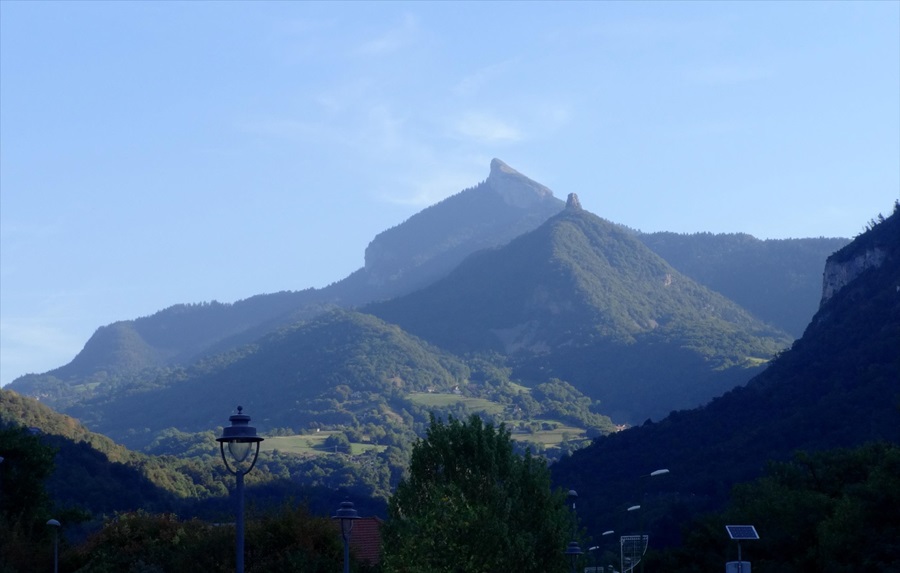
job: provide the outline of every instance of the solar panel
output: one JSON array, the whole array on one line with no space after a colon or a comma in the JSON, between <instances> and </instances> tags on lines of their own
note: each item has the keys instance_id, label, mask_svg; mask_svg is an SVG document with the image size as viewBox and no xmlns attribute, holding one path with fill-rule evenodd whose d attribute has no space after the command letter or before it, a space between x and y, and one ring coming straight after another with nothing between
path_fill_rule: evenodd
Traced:
<instances>
[{"instance_id":1,"label":"solar panel","mask_svg":"<svg viewBox=\"0 0 900 573\"><path fill-rule=\"evenodd\" d=\"M759 536L754 526L752 525L726 525L726 529L731 539L736 540L758 540Z\"/></svg>"}]
</instances>

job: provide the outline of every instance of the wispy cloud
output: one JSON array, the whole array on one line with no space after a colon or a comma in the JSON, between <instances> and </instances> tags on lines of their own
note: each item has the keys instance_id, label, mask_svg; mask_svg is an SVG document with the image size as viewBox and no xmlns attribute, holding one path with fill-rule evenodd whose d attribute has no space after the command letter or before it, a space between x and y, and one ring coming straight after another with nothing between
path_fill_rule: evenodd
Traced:
<instances>
[{"instance_id":1,"label":"wispy cloud","mask_svg":"<svg viewBox=\"0 0 900 573\"><path fill-rule=\"evenodd\" d=\"M23 318L4 316L0 323L0 340L2 340L3 353L0 357L0 383L5 385L37 364L48 370L62 365L71 360L86 341L78 335L73 335L71 324L67 323L60 324L60 316L42 316Z\"/></svg>"},{"instance_id":2,"label":"wispy cloud","mask_svg":"<svg viewBox=\"0 0 900 573\"><path fill-rule=\"evenodd\" d=\"M318 136L321 132L321 128L314 124L298 120L287 118L261 118L259 119L237 121L237 128L242 132L269 137L292 139L303 139Z\"/></svg>"},{"instance_id":3,"label":"wispy cloud","mask_svg":"<svg viewBox=\"0 0 900 573\"><path fill-rule=\"evenodd\" d=\"M510 123L499 118L483 112L468 112L463 115L453 124L452 129L455 134L483 143L514 142L523 141L524 135L520 129Z\"/></svg>"},{"instance_id":4,"label":"wispy cloud","mask_svg":"<svg viewBox=\"0 0 900 573\"><path fill-rule=\"evenodd\" d=\"M472 186L479 178L477 171L470 166L462 168L456 168L446 165L432 165L418 165L417 174L401 181L402 193L393 193L382 197L385 201L395 204L420 208L430 206L441 200ZM487 162L477 167L481 170L481 178L484 178Z\"/></svg>"},{"instance_id":5,"label":"wispy cloud","mask_svg":"<svg viewBox=\"0 0 900 573\"><path fill-rule=\"evenodd\" d=\"M353 53L362 56L380 56L396 52L414 42L419 32L419 26L415 17L411 14L407 13L403 17L400 23L377 37L367 41L357 46Z\"/></svg>"},{"instance_id":6,"label":"wispy cloud","mask_svg":"<svg viewBox=\"0 0 900 573\"><path fill-rule=\"evenodd\" d=\"M483 67L468 75L462 78L452 89L453 94L460 97L472 97L481 92L484 87L495 79L508 69L512 63L511 61L505 61Z\"/></svg>"},{"instance_id":7,"label":"wispy cloud","mask_svg":"<svg viewBox=\"0 0 900 573\"><path fill-rule=\"evenodd\" d=\"M748 65L715 65L686 70L683 76L690 82L712 85L727 85L751 82L767 79L773 75L772 70L763 67Z\"/></svg>"}]
</instances>

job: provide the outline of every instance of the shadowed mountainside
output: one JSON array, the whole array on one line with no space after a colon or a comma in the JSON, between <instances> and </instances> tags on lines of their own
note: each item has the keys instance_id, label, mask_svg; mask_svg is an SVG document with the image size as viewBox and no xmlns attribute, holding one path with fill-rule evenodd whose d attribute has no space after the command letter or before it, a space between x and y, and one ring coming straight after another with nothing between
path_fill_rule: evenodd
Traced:
<instances>
[{"instance_id":1,"label":"shadowed mountainside","mask_svg":"<svg viewBox=\"0 0 900 573\"><path fill-rule=\"evenodd\" d=\"M664 419L606 437L552 466L555 483L579 491L579 514L591 533L623 524L624 508L641 495L642 488L650 488L656 509L650 513L676 515L682 524L692 512L721 506L733 484L760 477L767 460L787 460L795 450L813 451L852 446L879 440L900 443L900 232L900 210L896 206L892 215L828 259L828 266L863 268L859 261L880 261L864 268L825 300L802 336L747 385L731 391L702 408L674 413ZM665 538L677 537L678 522L659 523L656 531ZM645 484L641 477L658 468L670 468L671 473ZM874 260L870 254L876 250L882 254ZM838 267L834 273L844 275Z\"/></svg>"},{"instance_id":2,"label":"shadowed mountainside","mask_svg":"<svg viewBox=\"0 0 900 573\"><path fill-rule=\"evenodd\" d=\"M565 380L602 403L602 409L616 420L639 421L649 416L660 416L675 408L693 407L749 379L756 367L790 342L786 334L755 319L739 306L688 278L642 244L632 232L585 211L571 194L568 208L536 229L503 246L472 255L446 278L409 295L367 306L363 309L456 354L495 352L508 356L514 375L530 384L550 376Z\"/></svg>"}]
</instances>

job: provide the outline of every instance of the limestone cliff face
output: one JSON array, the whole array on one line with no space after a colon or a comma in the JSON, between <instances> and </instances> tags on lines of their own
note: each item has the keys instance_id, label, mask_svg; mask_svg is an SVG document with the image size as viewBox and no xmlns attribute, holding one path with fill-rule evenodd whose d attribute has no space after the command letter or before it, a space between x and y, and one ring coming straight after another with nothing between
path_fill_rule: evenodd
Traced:
<instances>
[{"instance_id":1,"label":"limestone cliff face","mask_svg":"<svg viewBox=\"0 0 900 573\"><path fill-rule=\"evenodd\" d=\"M490 189L502 197L506 204L524 209L553 196L552 190L526 177L495 157L490 164L490 174L486 182Z\"/></svg>"},{"instance_id":2,"label":"limestone cliff face","mask_svg":"<svg viewBox=\"0 0 900 573\"><path fill-rule=\"evenodd\" d=\"M403 223L376 236L365 251L365 280L370 287L385 288L403 283L407 289L419 287L447 273L467 256L475 251L502 245L519 235L534 229L564 208L564 203L553 195L549 188L525 176L498 159L493 159L490 165L490 173L487 179L474 187L462 191L418 213Z\"/></svg>"},{"instance_id":3,"label":"limestone cliff face","mask_svg":"<svg viewBox=\"0 0 900 573\"><path fill-rule=\"evenodd\" d=\"M862 252L849 260L837 262L830 258L826 263L823 279L823 291L820 305L825 303L840 290L868 269L880 267L885 260L887 253L883 248L875 247Z\"/></svg>"}]
</instances>

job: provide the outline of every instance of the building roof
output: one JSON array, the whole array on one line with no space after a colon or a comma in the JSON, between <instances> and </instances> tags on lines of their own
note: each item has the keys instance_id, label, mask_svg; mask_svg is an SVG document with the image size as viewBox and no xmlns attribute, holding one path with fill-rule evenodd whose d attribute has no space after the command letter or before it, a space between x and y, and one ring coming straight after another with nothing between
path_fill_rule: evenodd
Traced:
<instances>
[{"instance_id":1,"label":"building roof","mask_svg":"<svg viewBox=\"0 0 900 573\"><path fill-rule=\"evenodd\" d=\"M350 545L351 551L356 558L374 565L378 563L380 559L381 547L381 534L380 529L383 523L380 518L372 516L373 517L364 517L354 520L352 531L350 537ZM340 524L339 520L333 520L332 522L338 531L340 531Z\"/></svg>"}]
</instances>

